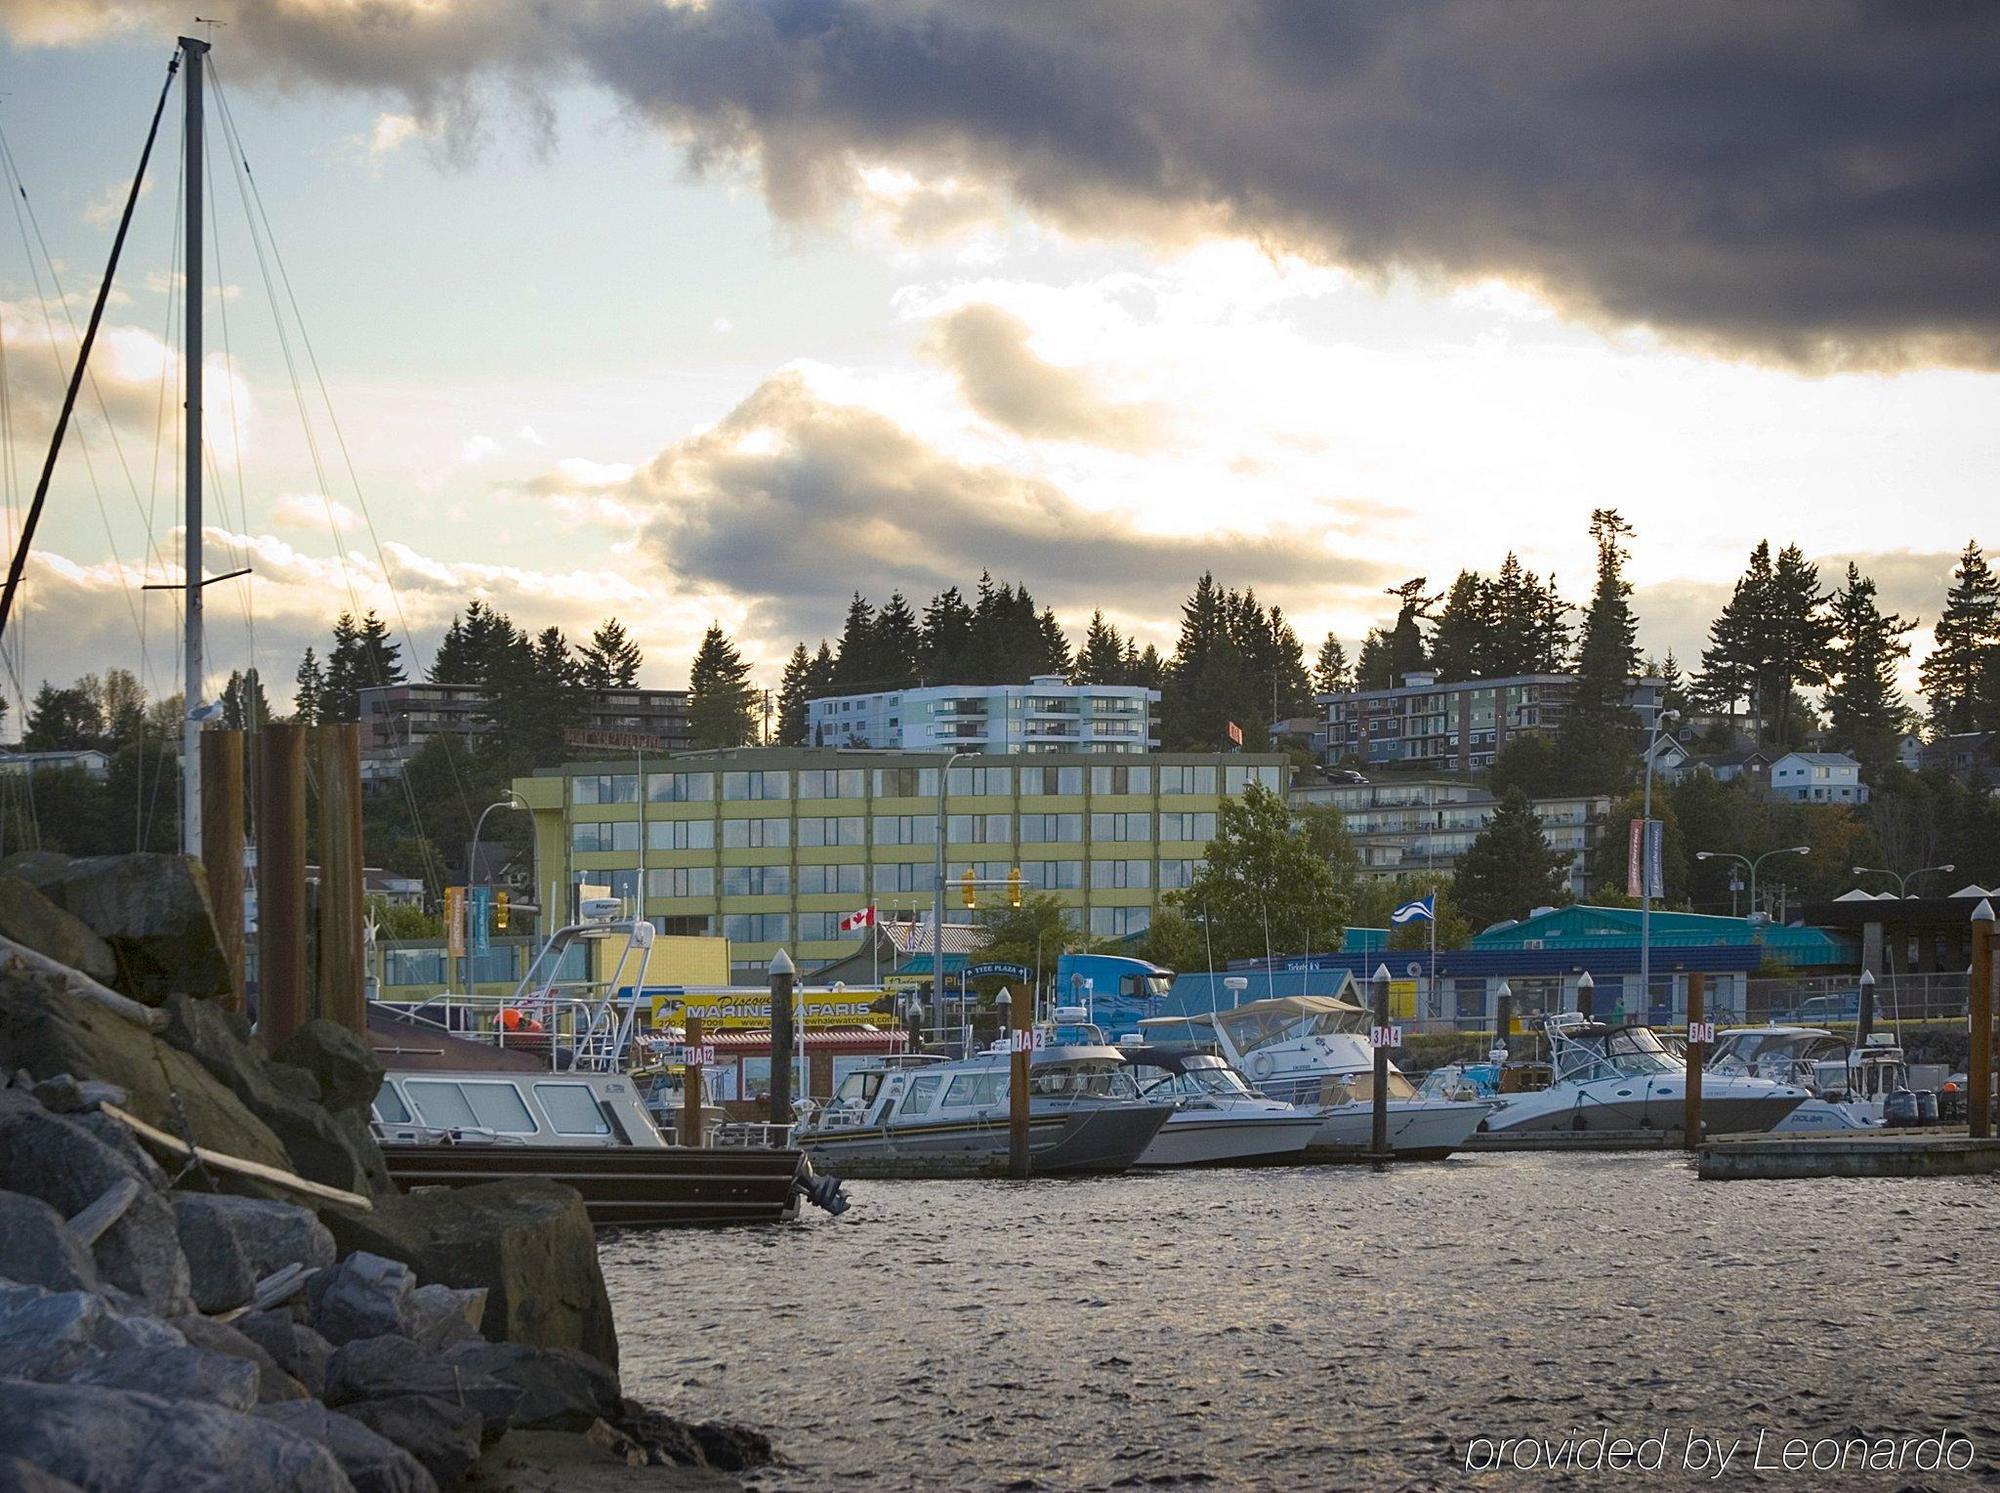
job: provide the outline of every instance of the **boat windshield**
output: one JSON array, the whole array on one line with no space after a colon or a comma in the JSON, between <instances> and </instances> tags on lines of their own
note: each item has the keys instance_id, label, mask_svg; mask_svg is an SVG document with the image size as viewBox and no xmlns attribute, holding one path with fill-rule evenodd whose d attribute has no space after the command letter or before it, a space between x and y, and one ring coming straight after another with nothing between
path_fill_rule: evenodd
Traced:
<instances>
[{"instance_id":1,"label":"boat windshield","mask_svg":"<svg viewBox=\"0 0 2000 1493\"><path fill-rule=\"evenodd\" d=\"M1196 1067L1187 1069L1178 1074L1161 1074L1156 1077L1149 1071L1142 1071L1138 1077L1139 1094L1149 1099L1217 1097L1236 1098L1251 1095L1249 1087L1234 1070L1226 1067Z\"/></svg>"},{"instance_id":2,"label":"boat windshield","mask_svg":"<svg viewBox=\"0 0 2000 1493\"><path fill-rule=\"evenodd\" d=\"M1072 1098L1132 1099L1137 1097L1137 1089L1130 1071L1115 1063L1042 1064L1035 1067L1031 1076L1031 1093L1037 1097Z\"/></svg>"},{"instance_id":3,"label":"boat windshield","mask_svg":"<svg viewBox=\"0 0 2000 1493\"><path fill-rule=\"evenodd\" d=\"M1617 1076L1637 1076L1675 1072L1678 1066L1654 1032L1644 1027L1617 1028L1600 1036L1577 1039L1563 1066L1563 1077L1578 1081Z\"/></svg>"},{"instance_id":4,"label":"boat windshield","mask_svg":"<svg viewBox=\"0 0 2000 1493\"><path fill-rule=\"evenodd\" d=\"M1213 1019L1238 1052L1248 1052L1261 1047L1323 1035L1332 1035L1357 1031L1365 1013L1328 1001L1324 1009L1297 1009L1302 1003L1278 1000L1218 1013Z\"/></svg>"}]
</instances>

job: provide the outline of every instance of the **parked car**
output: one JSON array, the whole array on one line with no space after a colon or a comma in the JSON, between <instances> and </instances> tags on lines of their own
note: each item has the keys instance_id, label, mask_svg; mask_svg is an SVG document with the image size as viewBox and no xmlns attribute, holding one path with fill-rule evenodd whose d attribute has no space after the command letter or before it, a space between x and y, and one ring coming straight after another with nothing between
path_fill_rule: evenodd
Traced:
<instances>
[{"instance_id":1,"label":"parked car","mask_svg":"<svg viewBox=\"0 0 2000 1493\"><path fill-rule=\"evenodd\" d=\"M1773 1019L1788 1024L1806 1026L1824 1026L1830 1023L1858 1021L1860 1006L1860 992L1856 990L1809 997L1781 1015L1774 1015Z\"/></svg>"}]
</instances>

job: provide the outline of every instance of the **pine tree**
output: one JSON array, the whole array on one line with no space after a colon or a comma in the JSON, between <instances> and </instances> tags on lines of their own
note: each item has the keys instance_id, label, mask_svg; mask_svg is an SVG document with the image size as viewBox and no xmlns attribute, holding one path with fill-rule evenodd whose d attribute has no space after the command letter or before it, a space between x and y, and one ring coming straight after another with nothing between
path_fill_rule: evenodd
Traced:
<instances>
[{"instance_id":1,"label":"pine tree","mask_svg":"<svg viewBox=\"0 0 2000 1493\"><path fill-rule=\"evenodd\" d=\"M1352 687L1345 650L1335 635L1329 631L1319 650L1314 667L1313 686L1317 695L1343 694Z\"/></svg>"},{"instance_id":2,"label":"pine tree","mask_svg":"<svg viewBox=\"0 0 2000 1493\"><path fill-rule=\"evenodd\" d=\"M1879 610L1875 584L1850 561L1844 587L1833 599L1834 637L1830 652L1831 681L1824 697L1834 744L1852 751L1871 778L1894 759L1899 738L1908 727L1910 715L1896 682L1897 662L1909 654L1909 645L1901 640L1917 623Z\"/></svg>"},{"instance_id":3,"label":"pine tree","mask_svg":"<svg viewBox=\"0 0 2000 1493\"><path fill-rule=\"evenodd\" d=\"M1041 644L1039 665L1033 672L1037 674L1056 675L1068 678L1075 668L1071 645L1052 608L1044 608L1039 617L1037 626Z\"/></svg>"},{"instance_id":4,"label":"pine tree","mask_svg":"<svg viewBox=\"0 0 2000 1493\"><path fill-rule=\"evenodd\" d=\"M813 666L811 657L802 642L796 645L783 671L779 693L776 744L782 746L803 746L808 744L810 684Z\"/></svg>"},{"instance_id":5,"label":"pine tree","mask_svg":"<svg viewBox=\"0 0 2000 1493\"><path fill-rule=\"evenodd\" d=\"M1836 626L1828 609L1829 595L1820 589L1817 569L1796 545L1787 545L1778 555L1772 578L1772 610L1767 623L1772 647L1764 663L1761 697L1777 705L1774 744L1780 749L1788 747L1793 739L1790 727L1796 689L1802 685L1820 685L1826 681L1828 656Z\"/></svg>"},{"instance_id":6,"label":"pine tree","mask_svg":"<svg viewBox=\"0 0 2000 1493\"><path fill-rule=\"evenodd\" d=\"M1359 690L1379 690L1389 688L1393 682L1392 660L1387 636L1378 628L1371 628L1365 637L1355 667L1355 687Z\"/></svg>"},{"instance_id":7,"label":"pine tree","mask_svg":"<svg viewBox=\"0 0 2000 1493\"><path fill-rule=\"evenodd\" d=\"M1592 513L1591 532L1598 549L1597 577L1591 603L1586 613L1577 658L1576 681L1557 741L1557 777L1567 792L1616 792L1631 775L1635 759L1637 722L1626 703L1639 661L1635 620L1630 605L1631 586L1623 575L1627 552L1623 541L1634 531L1614 509L1599 509Z\"/></svg>"},{"instance_id":8,"label":"pine tree","mask_svg":"<svg viewBox=\"0 0 2000 1493\"><path fill-rule=\"evenodd\" d=\"M1477 573L1461 569L1446 593L1442 607L1433 618L1429 660L1441 683L1455 683L1483 678L1493 638L1493 616L1489 610L1490 590Z\"/></svg>"},{"instance_id":9,"label":"pine tree","mask_svg":"<svg viewBox=\"0 0 2000 1493\"><path fill-rule=\"evenodd\" d=\"M434 655L426 677L431 684L475 684L480 682L478 666L472 658L466 630L459 613L454 612L450 623ZM471 605L476 609L483 605L476 600Z\"/></svg>"},{"instance_id":10,"label":"pine tree","mask_svg":"<svg viewBox=\"0 0 2000 1493\"><path fill-rule=\"evenodd\" d=\"M1309 713L1312 707L1311 680L1305 665L1302 642L1279 606L1273 605L1268 613L1272 678L1276 686L1277 714L1273 722L1300 717Z\"/></svg>"},{"instance_id":11,"label":"pine tree","mask_svg":"<svg viewBox=\"0 0 2000 1493\"><path fill-rule=\"evenodd\" d=\"M229 730L257 730L270 721L272 714L256 668L246 671L232 671L225 685L220 702L223 708L223 723Z\"/></svg>"},{"instance_id":12,"label":"pine tree","mask_svg":"<svg viewBox=\"0 0 2000 1493\"><path fill-rule=\"evenodd\" d=\"M644 655L637 643L631 639L616 617L605 620L594 632L590 643L581 650L581 676L584 687L593 690L635 687Z\"/></svg>"},{"instance_id":13,"label":"pine tree","mask_svg":"<svg viewBox=\"0 0 2000 1493\"><path fill-rule=\"evenodd\" d=\"M1761 541L1752 552L1745 574L1736 582L1731 599L1711 626L1710 640L1702 655L1700 697L1709 709L1732 714L1738 702L1747 701L1752 709L1756 737L1762 741L1762 686L1765 667L1772 651L1771 619L1774 609L1774 575L1768 541Z\"/></svg>"},{"instance_id":14,"label":"pine tree","mask_svg":"<svg viewBox=\"0 0 2000 1493\"><path fill-rule=\"evenodd\" d=\"M1400 684L1406 674L1427 669L1431 664L1420 624L1438 598L1423 596L1426 577L1416 577L1399 587L1389 588L1387 593L1401 599L1396 620L1386 637L1387 662L1390 685Z\"/></svg>"},{"instance_id":15,"label":"pine tree","mask_svg":"<svg viewBox=\"0 0 2000 1493\"><path fill-rule=\"evenodd\" d=\"M1107 622L1100 608L1093 613L1086 631L1085 643L1077 658L1076 679L1078 683L1106 685L1126 683L1127 647L1117 628Z\"/></svg>"},{"instance_id":16,"label":"pine tree","mask_svg":"<svg viewBox=\"0 0 2000 1493\"><path fill-rule=\"evenodd\" d=\"M878 677L875 689L899 689L914 686L920 678L923 639L916 615L901 592L893 593L876 618L872 630L872 646Z\"/></svg>"},{"instance_id":17,"label":"pine tree","mask_svg":"<svg viewBox=\"0 0 2000 1493\"><path fill-rule=\"evenodd\" d=\"M324 685L319 698L318 717L322 723L352 721L358 718L358 690L367 683L358 627L351 613L343 612L336 620L333 630L333 646L328 655Z\"/></svg>"},{"instance_id":18,"label":"pine tree","mask_svg":"<svg viewBox=\"0 0 2000 1493\"><path fill-rule=\"evenodd\" d=\"M925 610L922 623L919 665L921 677L930 685L964 682L964 671L972 634L974 614L955 585L935 595Z\"/></svg>"},{"instance_id":19,"label":"pine tree","mask_svg":"<svg viewBox=\"0 0 2000 1493\"><path fill-rule=\"evenodd\" d=\"M1164 690L1168 675L1168 665L1153 644L1148 643L1143 651L1136 651L1132 642L1128 638L1127 647L1128 665L1126 673L1128 683L1155 690Z\"/></svg>"},{"instance_id":20,"label":"pine tree","mask_svg":"<svg viewBox=\"0 0 2000 1493\"><path fill-rule=\"evenodd\" d=\"M757 733L755 710L757 693L748 682L749 666L718 624L710 624L699 647L691 668L688 720L695 749L725 748L753 744Z\"/></svg>"},{"instance_id":21,"label":"pine tree","mask_svg":"<svg viewBox=\"0 0 2000 1493\"><path fill-rule=\"evenodd\" d=\"M875 651L875 611L857 590L853 595L836 651L835 684L842 692L857 693L877 688L880 673Z\"/></svg>"},{"instance_id":22,"label":"pine tree","mask_svg":"<svg viewBox=\"0 0 2000 1493\"><path fill-rule=\"evenodd\" d=\"M1934 647L1919 667L1920 687L1927 701L1931 732L1937 737L2000 726L2000 633L2000 578L1990 569L1977 542L1967 542L1934 630Z\"/></svg>"},{"instance_id":23,"label":"pine tree","mask_svg":"<svg viewBox=\"0 0 2000 1493\"><path fill-rule=\"evenodd\" d=\"M1536 648L1524 673L1563 674L1571 670L1572 637L1569 615L1573 607L1561 596L1555 576L1552 572L1542 590L1535 631Z\"/></svg>"},{"instance_id":24,"label":"pine tree","mask_svg":"<svg viewBox=\"0 0 2000 1493\"><path fill-rule=\"evenodd\" d=\"M1476 929L1524 916L1534 907L1563 901L1569 855L1550 849L1529 797L1515 786L1503 795L1492 817L1458 861L1452 887L1454 899Z\"/></svg>"},{"instance_id":25,"label":"pine tree","mask_svg":"<svg viewBox=\"0 0 2000 1493\"><path fill-rule=\"evenodd\" d=\"M294 721L300 724L311 725L319 723L322 698L326 688L325 676L313 649L308 645L295 674Z\"/></svg>"}]
</instances>

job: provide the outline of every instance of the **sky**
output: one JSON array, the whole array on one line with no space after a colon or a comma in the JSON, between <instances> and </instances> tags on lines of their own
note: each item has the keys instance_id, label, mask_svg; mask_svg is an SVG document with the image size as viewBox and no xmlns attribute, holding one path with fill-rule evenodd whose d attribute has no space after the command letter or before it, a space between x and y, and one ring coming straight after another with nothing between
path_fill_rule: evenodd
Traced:
<instances>
[{"instance_id":1,"label":"sky","mask_svg":"<svg viewBox=\"0 0 2000 1493\"><path fill-rule=\"evenodd\" d=\"M1691 663L1753 544L1798 542L1831 585L1853 558L1927 640L1959 549L1991 535L2000 384L2000 10L1951 3L1293 4L1269 0L682 0L213 0L207 275L207 571L253 570L208 589L210 683L254 662L281 703L303 647L322 650L339 610L378 608L422 666L453 612L474 596L578 639L615 613L646 649L645 683L680 688L702 629L720 621L770 685L794 643L837 634L848 596L972 588L981 570L1026 582L1078 640L1093 610L1170 652L1181 602L1202 570L1282 605L1312 652L1330 630L1352 647L1392 610L1385 587L1497 567L1510 548L1581 603L1590 588L1589 511L1613 505L1630 521L1641 647ZM182 576L176 379L181 125L176 87L35 548L10 662L21 686L124 666L173 689L179 621L170 583ZM118 0L0 0L0 122L27 201L0 223L10 533L19 522L186 7Z\"/></svg>"}]
</instances>

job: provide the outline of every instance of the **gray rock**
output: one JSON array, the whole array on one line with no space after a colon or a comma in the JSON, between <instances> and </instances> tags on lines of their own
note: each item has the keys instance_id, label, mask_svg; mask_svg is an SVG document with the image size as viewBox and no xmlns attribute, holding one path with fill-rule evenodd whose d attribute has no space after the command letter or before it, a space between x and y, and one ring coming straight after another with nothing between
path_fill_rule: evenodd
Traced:
<instances>
[{"instance_id":1,"label":"gray rock","mask_svg":"<svg viewBox=\"0 0 2000 1493\"><path fill-rule=\"evenodd\" d=\"M312 1328L297 1321L288 1309L247 1313L232 1324L240 1333L263 1349L284 1372L304 1385L310 1394L317 1396L324 1393L326 1370L334 1351L334 1346Z\"/></svg>"},{"instance_id":2,"label":"gray rock","mask_svg":"<svg viewBox=\"0 0 2000 1493\"><path fill-rule=\"evenodd\" d=\"M616 1329L597 1256L595 1238L581 1198L573 1189L541 1179L522 1179L378 1198L370 1214L329 1215L327 1221L340 1248L369 1251L408 1262L422 1279L462 1287L486 1287L489 1294L481 1330L490 1338L539 1346L578 1349L615 1368L618 1354Z\"/></svg>"},{"instance_id":3,"label":"gray rock","mask_svg":"<svg viewBox=\"0 0 2000 1493\"><path fill-rule=\"evenodd\" d=\"M79 1080L65 1072L32 1084L31 1093L46 1108L61 1114L83 1114L106 1102L123 1108L130 1100L127 1091L115 1084L91 1079Z\"/></svg>"},{"instance_id":4,"label":"gray rock","mask_svg":"<svg viewBox=\"0 0 2000 1493\"><path fill-rule=\"evenodd\" d=\"M10 875L0 875L0 934L110 986L118 977L118 964L112 948L75 915L63 908L26 880Z\"/></svg>"},{"instance_id":5,"label":"gray rock","mask_svg":"<svg viewBox=\"0 0 2000 1493\"><path fill-rule=\"evenodd\" d=\"M63 1377L63 1382L137 1392L170 1400L204 1402L237 1412L246 1412L259 1402L259 1374L255 1364L245 1359L186 1345L131 1350L100 1355Z\"/></svg>"},{"instance_id":6,"label":"gray rock","mask_svg":"<svg viewBox=\"0 0 2000 1493\"><path fill-rule=\"evenodd\" d=\"M436 1493L437 1483L430 1473L407 1452L349 1416L330 1410L314 1401L298 1401L259 1407L257 1417L327 1447L339 1462L357 1493Z\"/></svg>"},{"instance_id":7,"label":"gray rock","mask_svg":"<svg viewBox=\"0 0 2000 1493\"><path fill-rule=\"evenodd\" d=\"M151 1317L119 1311L102 1296L82 1291L52 1292L37 1286L0 1281L0 1378L62 1379L101 1355L186 1346L184 1338L170 1326Z\"/></svg>"},{"instance_id":8,"label":"gray rock","mask_svg":"<svg viewBox=\"0 0 2000 1493\"><path fill-rule=\"evenodd\" d=\"M229 970L214 919L205 875L198 861L175 854L137 853L74 859L56 875L38 881L46 898L78 919L110 946L118 967L113 987L154 1006L176 992L205 998L229 993Z\"/></svg>"},{"instance_id":9,"label":"gray rock","mask_svg":"<svg viewBox=\"0 0 2000 1493\"><path fill-rule=\"evenodd\" d=\"M0 1277L53 1291L97 1291L101 1282L90 1250L67 1229L63 1215L38 1198L10 1191L0 1191Z\"/></svg>"},{"instance_id":10,"label":"gray rock","mask_svg":"<svg viewBox=\"0 0 2000 1493\"><path fill-rule=\"evenodd\" d=\"M198 1315L176 1319L172 1324L192 1346L244 1360L257 1369L257 1401L261 1404L306 1399L309 1392L301 1381L286 1372L269 1352L253 1339L230 1325L208 1317Z\"/></svg>"},{"instance_id":11,"label":"gray rock","mask_svg":"<svg viewBox=\"0 0 2000 1493\"><path fill-rule=\"evenodd\" d=\"M0 1493L83 1493L74 1484L53 1475L20 1458L5 1456L0 1458ZM4 1390L0 1390L0 1407L4 1407Z\"/></svg>"},{"instance_id":12,"label":"gray rock","mask_svg":"<svg viewBox=\"0 0 2000 1493\"><path fill-rule=\"evenodd\" d=\"M420 1345L436 1351L458 1342L481 1341L479 1327L484 1314L487 1292L482 1288L461 1289L434 1283L417 1287L406 1303L402 1330Z\"/></svg>"},{"instance_id":13,"label":"gray rock","mask_svg":"<svg viewBox=\"0 0 2000 1493\"><path fill-rule=\"evenodd\" d=\"M484 1422L476 1411L453 1402L413 1395L353 1402L342 1412L409 1453L430 1472L441 1486L455 1486L478 1460Z\"/></svg>"},{"instance_id":14,"label":"gray rock","mask_svg":"<svg viewBox=\"0 0 2000 1493\"><path fill-rule=\"evenodd\" d=\"M0 1387L0 1457L16 1457L81 1488L126 1493L351 1493L352 1486L328 1448L263 1420L196 1402L86 1385L10 1383Z\"/></svg>"},{"instance_id":15,"label":"gray rock","mask_svg":"<svg viewBox=\"0 0 2000 1493\"><path fill-rule=\"evenodd\" d=\"M208 1205L215 1200L210 1194L174 1193L171 1201L181 1248L188 1261L192 1294L196 1307L203 1312L225 1312L250 1302L258 1278L234 1234Z\"/></svg>"},{"instance_id":16,"label":"gray rock","mask_svg":"<svg viewBox=\"0 0 2000 1493\"><path fill-rule=\"evenodd\" d=\"M318 1083L323 1104L336 1111L367 1111L379 1090L385 1070L365 1040L332 1021L317 1018L301 1027L273 1055L277 1060L308 1071Z\"/></svg>"},{"instance_id":17,"label":"gray rock","mask_svg":"<svg viewBox=\"0 0 2000 1493\"><path fill-rule=\"evenodd\" d=\"M101 1112L89 1111L67 1117L124 1157L152 1191L166 1192L171 1184L171 1179L155 1159L145 1150L129 1127Z\"/></svg>"},{"instance_id":18,"label":"gray rock","mask_svg":"<svg viewBox=\"0 0 2000 1493\"><path fill-rule=\"evenodd\" d=\"M189 1228L197 1229L202 1236L227 1235L244 1258L253 1281L263 1279L292 1263L314 1270L333 1265L336 1253L332 1235L310 1210L285 1202L220 1194L176 1194L174 1204L187 1249Z\"/></svg>"},{"instance_id":19,"label":"gray rock","mask_svg":"<svg viewBox=\"0 0 2000 1493\"><path fill-rule=\"evenodd\" d=\"M446 1364L508 1384L522 1393L508 1420L512 1428L583 1431L595 1420L616 1421L622 1417L623 1399L618 1376L598 1361L574 1350L533 1348L522 1344L481 1342L453 1345L441 1355Z\"/></svg>"},{"instance_id":20,"label":"gray rock","mask_svg":"<svg viewBox=\"0 0 2000 1493\"><path fill-rule=\"evenodd\" d=\"M363 1401L421 1395L470 1407L499 1435L522 1398L522 1392L512 1385L482 1373L468 1365L448 1361L401 1337L359 1339L338 1348L328 1367L324 1400L335 1408Z\"/></svg>"},{"instance_id":21,"label":"gray rock","mask_svg":"<svg viewBox=\"0 0 2000 1493\"><path fill-rule=\"evenodd\" d=\"M73 1120L38 1109L0 1108L0 1187L40 1198L68 1218L88 1207L112 1184L128 1178L144 1183L149 1180L119 1153ZM165 1316L184 1315L191 1307L189 1266L178 1242L172 1209L159 1194L146 1189L97 1240L92 1251L102 1279L145 1300L151 1309Z\"/></svg>"},{"instance_id":22,"label":"gray rock","mask_svg":"<svg viewBox=\"0 0 2000 1493\"><path fill-rule=\"evenodd\" d=\"M316 1291L313 1326L336 1347L357 1339L401 1331L405 1305L414 1288L415 1276L406 1264L364 1251L357 1251L312 1283Z\"/></svg>"}]
</instances>

